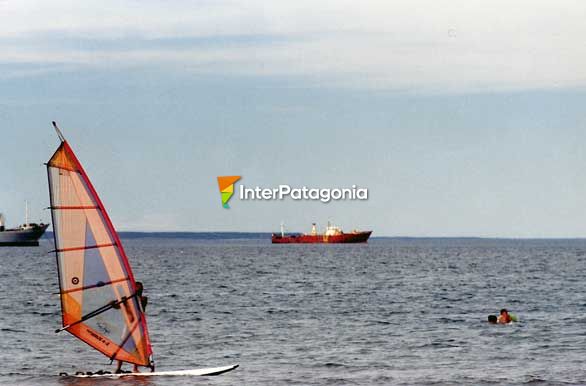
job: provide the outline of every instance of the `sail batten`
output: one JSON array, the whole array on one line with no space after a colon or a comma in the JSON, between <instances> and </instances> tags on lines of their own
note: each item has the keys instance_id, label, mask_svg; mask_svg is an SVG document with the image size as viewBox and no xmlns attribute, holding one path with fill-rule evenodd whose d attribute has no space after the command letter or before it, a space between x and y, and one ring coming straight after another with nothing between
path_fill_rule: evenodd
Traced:
<instances>
[{"instance_id":1,"label":"sail batten","mask_svg":"<svg viewBox=\"0 0 586 386\"><path fill-rule=\"evenodd\" d=\"M136 285L130 265L118 235L101 201L83 168L67 142L63 141L47 164L50 197L61 300L62 314L62 328L110 358L145 366L152 365L152 351L145 316L136 295Z\"/></svg>"},{"instance_id":2,"label":"sail batten","mask_svg":"<svg viewBox=\"0 0 586 386\"><path fill-rule=\"evenodd\" d=\"M61 292L60 295L65 294L73 292L81 291L105 286L114 284L120 282L127 281L130 279L126 277L124 278L118 279L107 282L99 282L95 284L91 285L83 286L85 287L76 288Z\"/></svg>"},{"instance_id":3,"label":"sail batten","mask_svg":"<svg viewBox=\"0 0 586 386\"><path fill-rule=\"evenodd\" d=\"M87 246L73 247L58 249L54 251L61 252L67 252L74 251L91 249L102 248L111 247L117 245L115 243L111 243L109 244L91 245Z\"/></svg>"},{"instance_id":4,"label":"sail batten","mask_svg":"<svg viewBox=\"0 0 586 386\"><path fill-rule=\"evenodd\" d=\"M97 210L101 209L97 206L53 206L55 207L51 207L48 209L59 210L72 210L91 209L97 209Z\"/></svg>"}]
</instances>

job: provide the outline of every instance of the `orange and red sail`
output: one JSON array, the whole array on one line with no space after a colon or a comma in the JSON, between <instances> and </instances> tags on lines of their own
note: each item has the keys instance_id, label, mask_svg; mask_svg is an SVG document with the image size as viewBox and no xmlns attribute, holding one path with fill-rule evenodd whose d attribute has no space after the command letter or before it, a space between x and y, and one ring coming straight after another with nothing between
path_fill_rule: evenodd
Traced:
<instances>
[{"instance_id":1,"label":"orange and red sail","mask_svg":"<svg viewBox=\"0 0 586 386\"><path fill-rule=\"evenodd\" d=\"M67 142L62 137L62 143L47 164L51 205L61 298L63 328L113 360L119 360L145 366L152 366L152 353L145 316L136 292L136 286L132 271L120 240L102 204L87 175Z\"/></svg>"}]
</instances>

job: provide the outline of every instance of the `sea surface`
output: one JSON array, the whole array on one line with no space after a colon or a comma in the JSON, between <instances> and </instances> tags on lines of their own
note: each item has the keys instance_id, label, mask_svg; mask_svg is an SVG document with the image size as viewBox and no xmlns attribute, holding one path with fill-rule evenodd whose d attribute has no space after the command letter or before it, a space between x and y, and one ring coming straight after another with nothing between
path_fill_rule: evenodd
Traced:
<instances>
[{"instance_id":1,"label":"sea surface","mask_svg":"<svg viewBox=\"0 0 586 386\"><path fill-rule=\"evenodd\" d=\"M67 333L54 333L61 323L55 261L50 240L43 240L40 248L0 248L0 384L41 385L403 385L586 384L586 240L390 239L373 239L365 245L271 245L267 238L176 237L136 237L123 239L136 278L143 281L149 301L147 316L158 370L177 370L240 363L235 371L215 377L102 380L59 377L60 372L111 370L108 359ZM488 325L486 317L504 307L519 316L521 322L505 326Z\"/></svg>"}]
</instances>

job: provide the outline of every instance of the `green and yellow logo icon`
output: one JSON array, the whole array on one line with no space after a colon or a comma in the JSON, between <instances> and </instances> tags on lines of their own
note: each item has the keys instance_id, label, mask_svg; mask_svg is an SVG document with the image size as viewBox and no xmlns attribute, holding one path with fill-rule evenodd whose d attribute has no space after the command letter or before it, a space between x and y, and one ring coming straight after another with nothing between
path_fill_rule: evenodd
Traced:
<instances>
[{"instance_id":1,"label":"green and yellow logo icon","mask_svg":"<svg viewBox=\"0 0 586 386\"><path fill-rule=\"evenodd\" d=\"M242 177L238 176L218 176L217 178L220 192L221 194L222 206L225 208L229 208L228 202L234 193L234 184Z\"/></svg>"}]
</instances>

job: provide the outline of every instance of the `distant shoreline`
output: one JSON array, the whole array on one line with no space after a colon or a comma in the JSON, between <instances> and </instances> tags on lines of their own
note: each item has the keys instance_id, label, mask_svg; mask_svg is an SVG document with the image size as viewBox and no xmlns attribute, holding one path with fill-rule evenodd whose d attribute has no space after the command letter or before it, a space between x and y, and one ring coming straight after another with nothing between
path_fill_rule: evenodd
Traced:
<instances>
[{"instance_id":1,"label":"distant shoreline","mask_svg":"<svg viewBox=\"0 0 586 386\"><path fill-rule=\"evenodd\" d=\"M204 240L223 239L263 239L271 237L271 233L253 232L147 232L125 231L121 231L117 233L123 239L150 238L190 239L200 239ZM49 231L45 233L44 238L53 238L53 232Z\"/></svg>"},{"instance_id":2,"label":"distant shoreline","mask_svg":"<svg viewBox=\"0 0 586 386\"><path fill-rule=\"evenodd\" d=\"M122 239L155 238L181 239L210 240L247 239L257 239L261 240L270 239L272 232L150 232L128 231L120 231L119 234ZM545 237L541 238L535 237L501 237L457 236L371 236L371 240L422 241L508 241L512 242L529 241L586 241L586 237ZM53 239L53 231L47 231L42 237Z\"/></svg>"}]
</instances>

